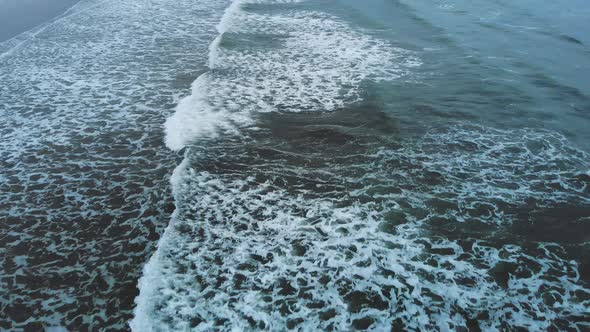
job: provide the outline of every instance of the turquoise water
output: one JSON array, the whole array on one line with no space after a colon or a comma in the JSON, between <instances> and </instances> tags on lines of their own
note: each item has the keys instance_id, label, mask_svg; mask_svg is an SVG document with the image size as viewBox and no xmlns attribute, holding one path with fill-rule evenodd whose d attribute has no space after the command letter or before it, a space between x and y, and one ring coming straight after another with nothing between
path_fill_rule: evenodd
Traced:
<instances>
[{"instance_id":1,"label":"turquoise water","mask_svg":"<svg viewBox=\"0 0 590 332\"><path fill-rule=\"evenodd\" d=\"M75 14L9 44L0 44L0 106L7 121L0 128L3 137L1 185L2 253L8 257L2 268L1 286L10 290L1 300L1 328L57 326L73 329L131 329L136 331L285 330L585 330L590 328L590 246L590 131L590 41L587 36L590 7L581 1L558 1L543 5L530 1L274 1L270 0L129 2L83 1L73 8Z\"/></svg>"}]
</instances>

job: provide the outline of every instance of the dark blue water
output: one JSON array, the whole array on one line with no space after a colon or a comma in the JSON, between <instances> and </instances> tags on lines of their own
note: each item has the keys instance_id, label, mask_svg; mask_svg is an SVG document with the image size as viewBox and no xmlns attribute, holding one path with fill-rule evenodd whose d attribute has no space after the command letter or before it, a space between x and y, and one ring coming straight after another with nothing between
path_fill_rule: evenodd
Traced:
<instances>
[{"instance_id":1,"label":"dark blue water","mask_svg":"<svg viewBox=\"0 0 590 332\"><path fill-rule=\"evenodd\" d=\"M0 300L1 328L58 326L74 330L114 328L140 331L215 330L489 330L585 330L590 328L590 155L590 42L589 37L590 7L582 1L556 1L546 5L531 1L357 1L347 0L303 1L239 0L231 1L80 2L68 17L10 43L0 44L0 110L7 121L0 127L2 160L1 253L6 256L0 286L8 290Z\"/></svg>"}]
</instances>

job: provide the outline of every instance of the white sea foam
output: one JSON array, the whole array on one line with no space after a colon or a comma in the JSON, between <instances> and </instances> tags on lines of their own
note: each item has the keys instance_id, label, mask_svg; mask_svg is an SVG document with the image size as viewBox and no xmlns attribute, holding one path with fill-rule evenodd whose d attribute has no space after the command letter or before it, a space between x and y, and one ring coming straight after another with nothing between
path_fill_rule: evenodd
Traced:
<instances>
[{"instance_id":1,"label":"white sea foam","mask_svg":"<svg viewBox=\"0 0 590 332\"><path fill-rule=\"evenodd\" d=\"M281 14L251 9L241 9L245 4L256 5L263 1L234 1L226 11L218 27L219 35L210 46L209 61L210 72L206 73L193 87L193 94L182 101L166 126L167 143L170 148L177 150L198 138L249 125L249 115L254 112L287 111L295 112L304 110L331 111L360 100L361 84L367 80L391 80L409 74L408 68L419 65L420 61L409 52L352 29L335 17L323 13L299 9L288 10Z\"/></svg>"},{"instance_id":2,"label":"white sea foam","mask_svg":"<svg viewBox=\"0 0 590 332\"><path fill-rule=\"evenodd\" d=\"M154 308L154 304L158 302L159 294L156 287L161 280L162 276L161 272L163 269L162 263L168 259L160 248L163 244L160 241L156 252L144 267L142 276L138 283L138 287L141 291L140 297L135 300L137 305L134 311L134 317L130 324L131 329L135 331L150 331L157 330L150 318ZM170 179L170 183L172 187L173 196L176 197L177 193L183 182L182 171L188 166L188 161L186 158L174 171ZM171 222L165 231L165 234L171 235L174 224ZM172 214L172 221L177 217L178 209Z\"/></svg>"},{"instance_id":3,"label":"white sea foam","mask_svg":"<svg viewBox=\"0 0 590 332\"><path fill-rule=\"evenodd\" d=\"M482 222L501 226L521 221L510 210L518 211L525 198L536 198L540 203L539 208L559 206L564 201L584 206L589 204L585 183L576 179L588 166L588 155L570 147L563 136L550 132L493 130L467 125L440 132L433 131L415 142L402 143L403 148L389 148L373 155L353 156L317 145L317 154L307 154L305 158L333 158L336 162L314 167L288 165L261 157L248 141L225 142L192 152L175 173L174 180L178 209L146 274L139 303L149 302L149 310L143 310L132 326L160 330L273 330L296 327L306 330L347 330L366 327L377 331L400 325L410 330L450 330L468 326L476 320L483 330L496 330L508 326L543 330L584 314L589 292L580 281L577 263L563 258L561 247L551 243L495 244L476 234L457 239L429 235L429 230L444 221L449 229L463 222L476 227ZM500 166L495 174L477 172L487 163ZM451 198L443 209L430 200L439 197ZM513 182L521 188L509 194L504 183ZM472 204L496 207L491 209L472 209ZM249 166L235 170L223 166L244 164ZM288 145L297 146L304 138L297 138ZM322 165L301 160L302 165ZM283 143L270 140L269 147ZM557 183L565 184L556 190Z\"/></svg>"},{"instance_id":4,"label":"white sea foam","mask_svg":"<svg viewBox=\"0 0 590 332\"><path fill-rule=\"evenodd\" d=\"M189 93L188 85L206 66L207 47L217 34L215 26L230 1L157 0L105 1L82 0L63 15L0 46L0 70L0 203L0 237L6 238L5 245L0 246L0 256L8 263L0 265L0 288L11 292L0 292L0 329L25 330L41 330L45 327L60 326L72 330L112 329L124 330L132 310L129 298L112 294L128 294L141 274L141 266L155 247L155 240L168 223L170 213L166 208L170 203L166 175L175 164L175 155L163 146L162 123L173 110L174 95Z\"/></svg>"},{"instance_id":5,"label":"white sea foam","mask_svg":"<svg viewBox=\"0 0 590 332\"><path fill-rule=\"evenodd\" d=\"M254 124L252 113L315 111L334 111L361 100L362 84L367 81L392 80L407 76L420 61L411 53L351 28L333 16L300 7L285 7L274 11L270 1L234 1L217 27L220 35L210 46L209 70L195 82L191 96L183 99L166 125L168 147L177 150L190 145L184 162L176 170L172 179L177 209L156 253L145 268L132 327L134 331L217 330L282 330L290 327L305 330L332 330L405 328L411 330L451 330L476 324L485 331L514 327L536 330L568 324L568 318L584 315L588 292L580 281L577 262L563 258L560 246L543 242L493 243L476 231L465 238L452 238L453 227L498 227L498 231L522 221L515 211L534 200L538 209L558 207L564 203L588 206L587 184L576 177L588 168L588 155L570 147L564 137L552 132L496 130L466 126L424 135L397 148L386 146L376 152L351 154L320 142L310 148L303 134L286 142L273 137L254 142L246 136L222 134L248 132L246 127ZM441 225L448 228L448 236L431 234ZM319 151L300 153L302 147ZM210 138L201 144L196 144L197 138Z\"/></svg>"},{"instance_id":6,"label":"white sea foam","mask_svg":"<svg viewBox=\"0 0 590 332\"><path fill-rule=\"evenodd\" d=\"M0 60L14 54L19 48L23 47L26 43L35 38L47 30L66 21L76 16L92 10L104 5L106 3L114 0L103 0L98 2L82 1L78 2L61 14L54 18L16 36L10 39L0 43Z\"/></svg>"},{"instance_id":7,"label":"white sea foam","mask_svg":"<svg viewBox=\"0 0 590 332\"><path fill-rule=\"evenodd\" d=\"M175 110L175 114L167 120L165 124L166 136L166 145L173 150L181 150L187 142L196 137L215 137L219 130L232 130L233 128L228 121L230 119L237 120L243 124L247 122L249 118L243 118L243 113L237 112L231 113L225 110L215 110L213 105L209 101L210 90L212 81L208 74L202 74L192 85L192 94L180 101Z\"/></svg>"}]
</instances>

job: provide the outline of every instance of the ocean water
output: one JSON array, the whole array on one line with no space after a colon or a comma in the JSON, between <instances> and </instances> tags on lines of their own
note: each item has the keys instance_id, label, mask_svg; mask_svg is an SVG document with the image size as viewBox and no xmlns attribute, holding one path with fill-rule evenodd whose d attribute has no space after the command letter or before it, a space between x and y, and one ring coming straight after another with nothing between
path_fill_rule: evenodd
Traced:
<instances>
[{"instance_id":1,"label":"ocean water","mask_svg":"<svg viewBox=\"0 0 590 332\"><path fill-rule=\"evenodd\" d=\"M142 267L153 251L174 210L168 179L179 157L164 147L163 122L171 115L179 97L190 93L190 85L206 68L206 54L209 45L216 35L215 27L228 3L208 2L197 5L192 1L106 1L82 0L62 16L0 45L0 136L0 257L0 330L39 330L45 327L62 327L72 331L128 329Z\"/></svg>"},{"instance_id":2,"label":"ocean water","mask_svg":"<svg viewBox=\"0 0 590 332\"><path fill-rule=\"evenodd\" d=\"M1 176L0 181L1 329L60 327L72 330L196 331L301 330L446 330L475 331L520 330L589 330L590 326L590 39L590 6L583 1L555 1L548 5L530 1L240 0L226 1L82 1L62 16L0 45Z\"/></svg>"},{"instance_id":3,"label":"ocean water","mask_svg":"<svg viewBox=\"0 0 590 332\"><path fill-rule=\"evenodd\" d=\"M0 0L0 43L20 34L27 31L65 12L78 1L76 0L56 0L52 1L40 0Z\"/></svg>"}]
</instances>

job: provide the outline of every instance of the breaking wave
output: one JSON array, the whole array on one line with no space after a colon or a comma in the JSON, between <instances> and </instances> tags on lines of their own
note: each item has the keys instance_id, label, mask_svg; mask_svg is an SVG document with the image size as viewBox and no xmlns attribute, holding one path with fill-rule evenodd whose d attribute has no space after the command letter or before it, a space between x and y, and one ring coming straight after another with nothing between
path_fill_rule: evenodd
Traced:
<instances>
[{"instance_id":1,"label":"breaking wave","mask_svg":"<svg viewBox=\"0 0 590 332\"><path fill-rule=\"evenodd\" d=\"M589 303L588 277L580 273L579 262L563 246L565 237L571 246L581 246L587 239L556 228L554 221L588 231L586 211L589 207L589 157L570 145L562 134L534 129L501 130L465 123L408 137L397 136L395 121L365 98L365 85L409 79L421 62L416 54L375 37L303 2L236 1L226 10L209 51L209 69L193 83L191 95L183 99L166 123L166 143L171 150L184 150L184 158L171 179L177 208L156 252L145 268L132 326L135 331L164 330L276 330L300 328L304 330L401 329L421 330L470 328L501 329L520 327L533 330L586 327L586 309ZM545 220L538 215L558 215L565 210L575 212Z\"/></svg>"}]
</instances>

